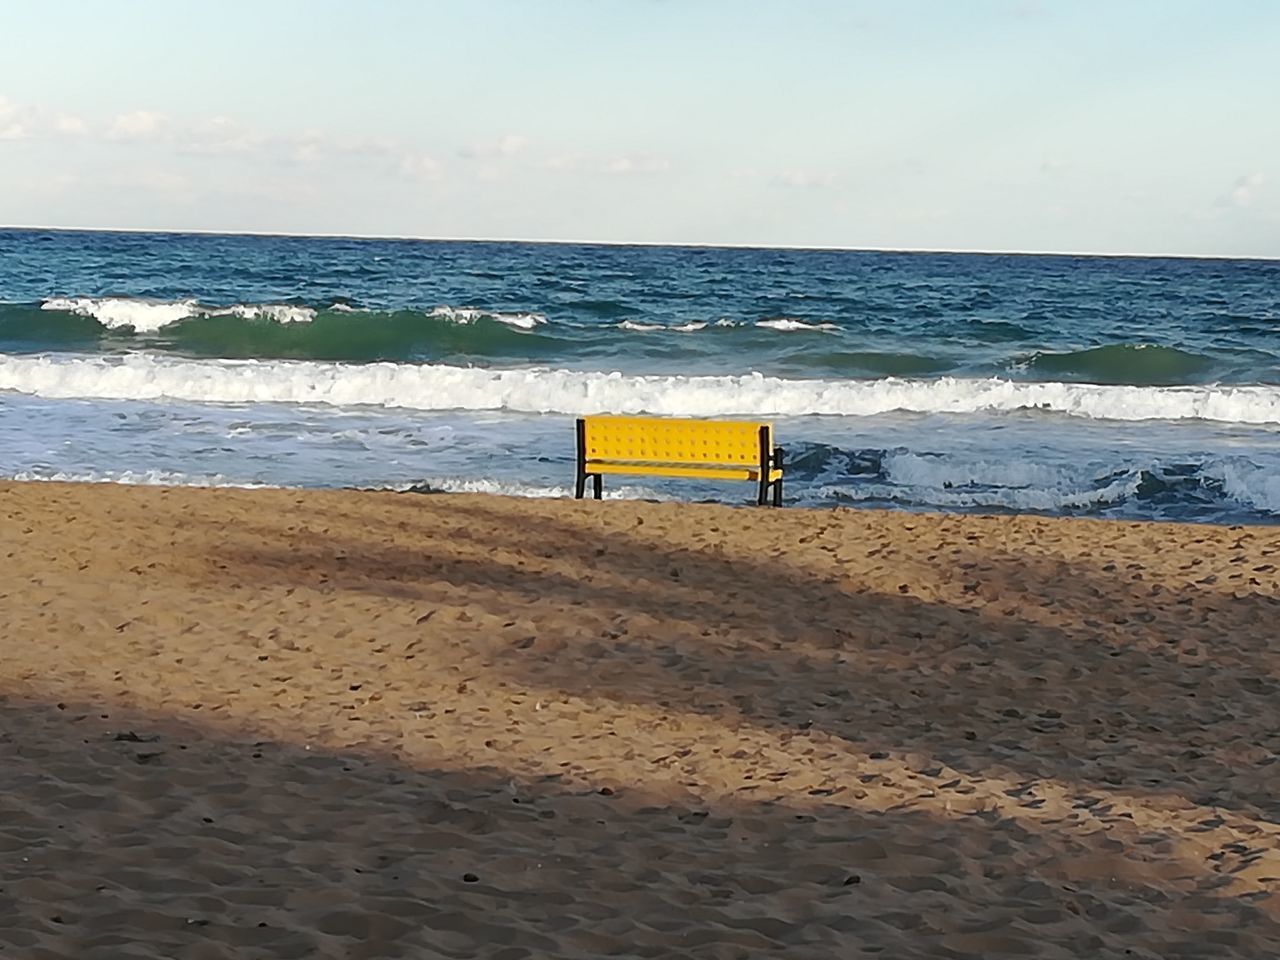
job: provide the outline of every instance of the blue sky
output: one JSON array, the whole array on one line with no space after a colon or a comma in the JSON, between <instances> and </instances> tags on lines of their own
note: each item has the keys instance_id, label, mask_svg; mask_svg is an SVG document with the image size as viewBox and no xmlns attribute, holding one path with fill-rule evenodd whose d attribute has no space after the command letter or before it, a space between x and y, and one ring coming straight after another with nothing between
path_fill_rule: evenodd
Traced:
<instances>
[{"instance_id":1,"label":"blue sky","mask_svg":"<svg viewBox=\"0 0 1280 960\"><path fill-rule=\"evenodd\" d=\"M0 224L429 236L959 249L1053 250L1280 256L1280 3L1262 0L501 0L225 0L214 3L143 0L6 0L7 51L0 68Z\"/></svg>"}]
</instances>

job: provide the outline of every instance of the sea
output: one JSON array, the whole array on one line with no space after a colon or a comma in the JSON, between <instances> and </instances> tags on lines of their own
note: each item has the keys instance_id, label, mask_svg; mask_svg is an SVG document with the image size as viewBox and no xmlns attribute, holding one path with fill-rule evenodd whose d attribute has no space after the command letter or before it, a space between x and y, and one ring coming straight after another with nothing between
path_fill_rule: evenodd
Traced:
<instances>
[{"instance_id":1,"label":"sea","mask_svg":"<svg viewBox=\"0 0 1280 960\"><path fill-rule=\"evenodd\" d=\"M342 238L0 229L0 478L126 483L489 492L534 497L572 497L576 416L601 413L766 419L787 455L787 505L1107 517L1264 525L1280 519L1280 261ZM607 497L750 502L750 483L607 477Z\"/></svg>"}]
</instances>

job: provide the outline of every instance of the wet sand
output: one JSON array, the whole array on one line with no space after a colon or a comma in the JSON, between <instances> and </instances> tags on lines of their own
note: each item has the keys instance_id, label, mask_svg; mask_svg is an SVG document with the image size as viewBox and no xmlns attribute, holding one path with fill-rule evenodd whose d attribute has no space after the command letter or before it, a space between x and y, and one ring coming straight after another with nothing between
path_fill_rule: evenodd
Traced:
<instances>
[{"instance_id":1,"label":"wet sand","mask_svg":"<svg viewBox=\"0 0 1280 960\"><path fill-rule=\"evenodd\" d=\"M1280 529L738 508L694 504L592 503L335 491L246 491L0 483L0 958L530 957L1257 958L1280 955Z\"/></svg>"}]
</instances>

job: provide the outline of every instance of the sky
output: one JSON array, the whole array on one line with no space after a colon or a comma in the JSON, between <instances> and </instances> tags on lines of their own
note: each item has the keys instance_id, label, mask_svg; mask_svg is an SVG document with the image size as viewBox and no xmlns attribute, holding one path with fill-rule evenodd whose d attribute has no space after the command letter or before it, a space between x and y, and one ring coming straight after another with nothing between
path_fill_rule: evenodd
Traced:
<instances>
[{"instance_id":1,"label":"sky","mask_svg":"<svg viewBox=\"0 0 1280 960\"><path fill-rule=\"evenodd\" d=\"M1060 251L1280 257L1280 3L1269 0L360 0L3 0L5 54L0 60L0 225L921 249Z\"/></svg>"}]
</instances>

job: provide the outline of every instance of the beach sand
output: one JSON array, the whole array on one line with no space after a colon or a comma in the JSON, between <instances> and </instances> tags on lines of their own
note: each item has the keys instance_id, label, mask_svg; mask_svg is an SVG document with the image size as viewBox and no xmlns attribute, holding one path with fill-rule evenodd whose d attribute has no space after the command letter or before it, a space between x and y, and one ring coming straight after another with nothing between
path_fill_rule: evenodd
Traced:
<instances>
[{"instance_id":1,"label":"beach sand","mask_svg":"<svg viewBox=\"0 0 1280 960\"><path fill-rule=\"evenodd\" d=\"M600 503L335 491L166 489L100 485L0 483L0 957L149 958L925 957L1260 958L1280 955L1280 529L612 502Z\"/></svg>"}]
</instances>

